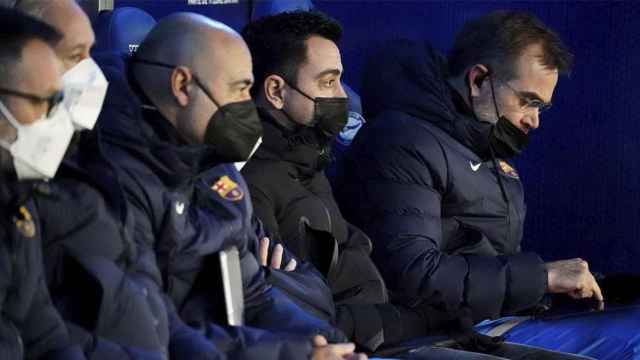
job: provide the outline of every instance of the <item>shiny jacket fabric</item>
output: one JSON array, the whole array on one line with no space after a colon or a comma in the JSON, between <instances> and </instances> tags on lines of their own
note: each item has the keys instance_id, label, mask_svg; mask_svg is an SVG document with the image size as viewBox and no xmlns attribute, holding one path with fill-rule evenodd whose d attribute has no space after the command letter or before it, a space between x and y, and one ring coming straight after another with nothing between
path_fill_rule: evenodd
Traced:
<instances>
[{"instance_id":1,"label":"shiny jacket fabric","mask_svg":"<svg viewBox=\"0 0 640 360\"><path fill-rule=\"evenodd\" d=\"M133 238L134 217L126 202L117 178L103 157L93 133L83 133L83 140L73 154L68 155L58 172L57 178L49 183L47 190L36 195L35 202L42 216L43 240L47 278L54 302L67 322L75 342L80 343L90 358L149 359L166 359L169 355L169 342L174 350L180 347L175 341L189 335L200 339L201 348L196 347L198 342L192 340L189 351L211 352L215 349L204 337L182 323L158 285L159 273L152 249L138 247Z\"/></svg>"},{"instance_id":2,"label":"shiny jacket fabric","mask_svg":"<svg viewBox=\"0 0 640 360\"><path fill-rule=\"evenodd\" d=\"M42 231L38 215L30 196L40 184L17 183L4 177L0 177L0 257L0 358L10 360L17 359L66 359L79 360L85 358L79 346L72 345L65 323L52 303L47 287L42 261L41 235Z\"/></svg>"},{"instance_id":3,"label":"shiny jacket fabric","mask_svg":"<svg viewBox=\"0 0 640 360\"><path fill-rule=\"evenodd\" d=\"M138 245L154 249L160 269L161 285L175 305L181 317L189 324L202 330L209 329L213 323L220 323L225 309L218 306L223 297L221 285L209 280L205 275L213 269L217 253L229 245L236 246L240 250L245 308L245 324L274 332L290 333L276 340L283 342L282 346L271 346L272 352L262 354L263 358L278 358L293 348L292 353L309 354L311 350L310 335L322 333L335 340L343 339L342 335L327 323L308 314L265 281L265 270L259 266L255 257L249 250L257 241L252 219L252 210L245 183L233 165L219 164L205 146L183 144L168 121L155 110L141 110L141 103L127 84L125 67L103 66L113 92L98 124L102 137L100 142L119 176L128 202L133 210L135 219L134 239ZM234 191L222 193L213 189L220 182L231 187ZM235 346L244 347L262 345L235 342ZM218 345L223 346L216 342L219 338L211 338Z\"/></svg>"},{"instance_id":4,"label":"shiny jacket fabric","mask_svg":"<svg viewBox=\"0 0 640 360\"><path fill-rule=\"evenodd\" d=\"M301 259L308 260L317 266L326 278L331 287L336 305L336 324L353 341L363 349L372 352L380 348L388 348L401 342L429 335L441 334L451 330L449 321L457 315L427 303L411 306L390 302L385 283L371 258L371 241L362 231L345 221L334 199L330 185L324 173L322 158L326 151L316 133L308 129L288 130L278 125L268 112L260 110L264 132L262 145L242 171L248 183L256 214L263 222L272 239L281 242Z\"/></svg>"},{"instance_id":5,"label":"shiny jacket fabric","mask_svg":"<svg viewBox=\"0 0 640 360\"><path fill-rule=\"evenodd\" d=\"M408 297L429 297L437 293L453 306L464 304L470 306L476 321L522 310L537 304L545 294L547 277L543 262L536 254L521 252L520 246L526 209L522 185L514 166L501 159L490 159L487 125L475 120L462 99L447 85L446 60L428 44L408 41L396 41L383 48L367 65L363 95L363 104L370 122L358 133L336 175L334 191L345 217L367 233L373 240L373 257L392 291Z\"/></svg>"}]
</instances>

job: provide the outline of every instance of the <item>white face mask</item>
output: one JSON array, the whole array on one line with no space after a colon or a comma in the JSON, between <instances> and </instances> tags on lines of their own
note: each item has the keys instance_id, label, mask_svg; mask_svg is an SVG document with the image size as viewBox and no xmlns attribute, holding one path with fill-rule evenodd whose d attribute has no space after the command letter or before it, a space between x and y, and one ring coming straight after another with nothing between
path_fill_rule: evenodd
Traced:
<instances>
[{"instance_id":1,"label":"white face mask","mask_svg":"<svg viewBox=\"0 0 640 360\"><path fill-rule=\"evenodd\" d=\"M74 130L70 115L65 107L60 105L50 117L45 116L28 125L24 125L19 123L4 104L0 101L0 111L12 126L16 129L17 137L12 144L0 138L0 147L4 148L11 153L18 179L49 179L54 176L64 156L73 134Z\"/></svg>"},{"instance_id":2,"label":"white face mask","mask_svg":"<svg viewBox=\"0 0 640 360\"><path fill-rule=\"evenodd\" d=\"M101 70L92 58L87 58L77 64L63 75L63 85L65 94L64 103L71 114L73 124L76 130L93 129L102 107L106 94L108 83Z\"/></svg>"},{"instance_id":3,"label":"white face mask","mask_svg":"<svg viewBox=\"0 0 640 360\"><path fill-rule=\"evenodd\" d=\"M240 162L235 162L234 164L237 170L240 171L246 164L257 150L261 144L262 142L262 137L260 137L257 141L252 150L247 161Z\"/></svg>"}]
</instances>

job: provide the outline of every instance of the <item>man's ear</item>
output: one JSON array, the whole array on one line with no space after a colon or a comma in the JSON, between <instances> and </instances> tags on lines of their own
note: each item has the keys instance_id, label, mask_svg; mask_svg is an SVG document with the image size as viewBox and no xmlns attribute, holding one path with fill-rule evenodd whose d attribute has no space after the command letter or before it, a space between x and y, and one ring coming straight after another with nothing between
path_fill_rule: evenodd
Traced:
<instances>
[{"instance_id":1,"label":"man's ear","mask_svg":"<svg viewBox=\"0 0 640 360\"><path fill-rule=\"evenodd\" d=\"M192 85L193 81L193 76L190 69L184 66L179 66L174 68L171 74L170 83L171 89L171 93L177 103L182 107L186 107L192 99L193 93Z\"/></svg>"},{"instance_id":2,"label":"man's ear","mask_svg":"<svg viewBox=\"0 0 640 360\"><path fill-rule=\"evenodd\" d=\"M265 78L263 86L264 97L267 102L275 109L280 110L284 107L284 99L286 91L285 86L286 83L282 77L278 75L272 74Z\"/></svg>"},{"instance_id":3,"label":"man's ear","mask_svg":"<svg viewBox=\"0 0 640 360\"><path fill-rule=\"evenodd\" d=\"M476 64L471 67L467 74L467 83L470 87L470 92L472 97L476 97L480 95L481 89L490 73L488 68L484 65L480 64Z\"/></svg>"}]
</instances>

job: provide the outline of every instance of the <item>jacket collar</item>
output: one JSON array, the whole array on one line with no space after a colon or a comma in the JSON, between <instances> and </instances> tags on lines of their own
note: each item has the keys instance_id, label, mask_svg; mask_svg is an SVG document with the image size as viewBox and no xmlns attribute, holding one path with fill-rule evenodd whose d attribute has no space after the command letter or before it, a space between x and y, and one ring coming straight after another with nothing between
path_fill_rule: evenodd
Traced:
<instances>
[{"instance_id":1,"label":"jacket collar","mask_svg":"<svg viewBox=\"0 0 640 360\"><path fill-rule=\"evenodd\" d=\"M362 99L366 115L371 118L386 110L399 111L428 122L443 130L483 159L489 159L489 136L492 128L491 124L478 121L459 94L448 83L449 72L446 59L427 42L417 42L409 40L398 40L388 43L380 49L379 53L371 57L365 71Z\"/></svg>"},{"instance_id":2,"label":"jacket collar","mask_svg":"<svg viewBox=\"0 0 640 360\"><path fill-rule=\"evenodd\" d=\"M322 144L314 128L304 127L300 127L294 130L289 130L278 124L276 121L266 110L259 108L258 111L263 123L263 142L254 156L256 159L277 160L285 162L291 166L291 175L297 178L309 178L324 170L331 158L331 153L329 144Z\"/></svg>"}]
</instances>

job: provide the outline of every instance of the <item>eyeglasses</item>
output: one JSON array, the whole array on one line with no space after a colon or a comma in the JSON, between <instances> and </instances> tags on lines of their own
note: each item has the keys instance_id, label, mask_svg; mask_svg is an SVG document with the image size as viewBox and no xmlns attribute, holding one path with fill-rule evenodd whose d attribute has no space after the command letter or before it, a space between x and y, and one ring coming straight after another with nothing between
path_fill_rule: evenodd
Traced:
<instances>
[{"instance_id":1,"label":"eyeglasses","mask_svg":"<svg viewBox=\"0 0 640 360\"><path fill-rule=\"evenodd\" d=\"M533 99L522 93L522 92L515 89L505 81L499 81L502 83L514 93L518 97L520 104L521 110L530 109L537 109L538 113L541 113L550 109L553 103L546 103L538 99Z\"/></svg>"},{"instance_id":2,"label":"eyeglasses","mask_svg":"<svg viewBox=\"0 0 640 360\"><path fill-rule=\"evenodd\" d=\"M62 90L54 92L51 96L47 97L43 97L33 94L26 93L14 90L4 88L0 88L0 94L5 94L19 97L27 99L34 101L42 102L46 102L48 106L46 116L49 117L56 112L59 106L64 100L64 93Z\"/></svg>"},{"instance_id":3,"label":"eyeglasses","mask_svg":"<svg viewBox=\"0 0 640 360\"><path fill-rule=\"evenodd\" d=\"M149 65L161 67L169 69L173 69L177 67L177 65L170 64L151 60L142 59L134 57L132 61L136 63ZM214 98L212 94L199 78L199 77L194 74L193 73L192 77L196 85L201 88L201 89L210 100L219 108L221 107L218 102Z\"/></svg>"}]
</instances>

